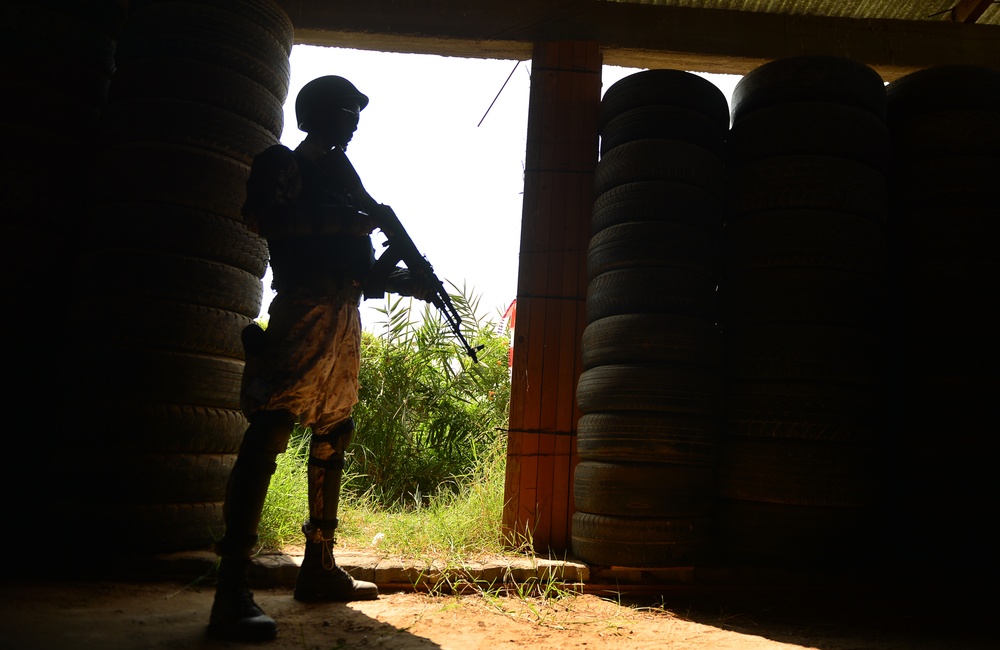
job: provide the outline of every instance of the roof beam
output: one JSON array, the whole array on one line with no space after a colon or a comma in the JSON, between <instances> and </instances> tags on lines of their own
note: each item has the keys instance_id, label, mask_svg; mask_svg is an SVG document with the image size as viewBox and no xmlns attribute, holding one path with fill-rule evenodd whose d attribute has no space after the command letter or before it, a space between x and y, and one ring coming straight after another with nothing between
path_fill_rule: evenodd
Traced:
<instances>
[{"instance_id":1,"label":"roof beam","mask_svg":"<svg viewBox=\"0 0 1000 650\"><path fill-rule=\"evenodd\" d=\"M970 23L975 23L995 0L960 0L951 10L951 18L953 22Z\"/></svg>"},{"instance_id":2,"label":"roof beam","mask_svg":"<svg viewBox=\"0 0 1000 650\"><path fill-rule=\"evenodd\" d=\"M876 69L888 81L922 67L961 63L1000 68L1000 26L937 20L915 21L824 17L583 0L418 0L278 0L288 12L296 28L296 42L361 49L485 58L529 59L534 42L565 40L599 41L605 63L634 67L668 67L703 72L744 74L765 61L792 56L814 54L841 56L862 62ZM973 9L983 9L990 3L977 0Z\"/></svg>"}]
</instances>

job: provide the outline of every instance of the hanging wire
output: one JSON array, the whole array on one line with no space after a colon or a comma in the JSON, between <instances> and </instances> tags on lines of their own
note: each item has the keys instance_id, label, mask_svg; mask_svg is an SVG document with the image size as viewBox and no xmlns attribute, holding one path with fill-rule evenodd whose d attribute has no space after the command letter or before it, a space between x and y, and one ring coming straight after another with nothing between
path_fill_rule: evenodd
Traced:
<instances>
[{"instance_id":1,"label":"hanging wire","mask_svg":"<svg viewBox=\"0 0 1000 650\"><path fill-rule=\"evenodd\" d=\"M522 62L517 60L514 67L511 72L508 76L501 88L483 116L477 125L477 129L482 124L486 116L492 108L495 103L499 97L505 87L510 80L517 68Z\"/></svg>"}]
</instances>

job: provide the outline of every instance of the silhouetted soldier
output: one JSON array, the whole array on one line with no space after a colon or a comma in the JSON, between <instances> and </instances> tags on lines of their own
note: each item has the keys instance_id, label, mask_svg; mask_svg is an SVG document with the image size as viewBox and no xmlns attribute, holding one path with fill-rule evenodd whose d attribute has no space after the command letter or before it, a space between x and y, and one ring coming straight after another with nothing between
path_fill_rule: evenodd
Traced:
<instances>
[{"instance_id":1,"label":"silhouetted soldier","mask_svg":"<svg viewBox=\"0 0 1000 650\"><path fill-rule=\"evenodd\" d=\"M370 235L378 223L378 214L386 209L369 196L345 152L369 99L347 80L337 76L323 76L306 84L295 99L297 125L308 135L294 151L276 144L254 158L243 211L246 224L267 239L276 295L269 308L269 322L266 332L254 325L243 331L246 360L240 404L249 421L228 486L225 504L225 536L215 545L222 562L209 627L214 636L243 640L267 640L277 635L277 624L256 605L245 576L258 538L259 522L277 454L285 452L295 423L312 428L308 474L309 520L302 526L306 539L305 554L295 585L294 598L305 602L377 599L376 584L355 580L334 561L333 548L345 452L355 432L351 412L358 399L361 324L358 306L375 259ZM428 288L402 268L393 272L382 290L429 300Z\"/></svg>"}]
</instances>

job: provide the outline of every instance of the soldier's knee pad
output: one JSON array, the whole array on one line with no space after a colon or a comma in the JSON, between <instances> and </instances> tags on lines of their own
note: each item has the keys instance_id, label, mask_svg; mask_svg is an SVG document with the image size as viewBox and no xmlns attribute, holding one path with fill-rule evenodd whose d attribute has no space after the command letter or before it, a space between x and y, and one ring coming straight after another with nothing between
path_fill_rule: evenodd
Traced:
<instances>
[{"instance_id":1,"label":"soldier's knee pad","mask_svg":"<svg viewBox=\"0 0 1000 650\"><path fill-rule=\"evenodd\" d=\"M313 433L310 445L310 464L328 469L340 469L344 468L345 452L353 437L355 426L353 419L349 417L326 432L321 434Z\"/></svg>"}]
</instances>

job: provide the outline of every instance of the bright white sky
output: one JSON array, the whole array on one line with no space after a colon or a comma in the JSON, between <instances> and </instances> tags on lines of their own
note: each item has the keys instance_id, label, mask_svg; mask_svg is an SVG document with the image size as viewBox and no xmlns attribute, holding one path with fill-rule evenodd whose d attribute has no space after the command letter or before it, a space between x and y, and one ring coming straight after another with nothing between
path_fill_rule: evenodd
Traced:
<instances>
[{"instance_id":1,"label":"bright white sky","mask_svg":"<svg viewBox=\"0 0 1000 650\"><path fill-rule=\"evenodd\" d=\"M452 282L480 300L480 315L497 321L516 295L530 69L530 59L515 65L515 61L398 54L300 45L294 46L291 56L291 77L281 142L293 149L306 135L297 129L293 101L304 83L329 73L345 77L371 99L347 152L372 197L392 207L416 244L450 292ZM376 331L385 317L374 309L385 305L381 299L362 302L362 321L367 330ZM603 89L637 69L604 66ZM729 98L739 76L705 75ZM262 315L272 299L269 272L265 279ZM375 233L376 255L381 252L379 236Z\"/></svg>"}]
</instances>

